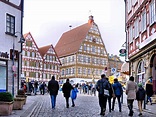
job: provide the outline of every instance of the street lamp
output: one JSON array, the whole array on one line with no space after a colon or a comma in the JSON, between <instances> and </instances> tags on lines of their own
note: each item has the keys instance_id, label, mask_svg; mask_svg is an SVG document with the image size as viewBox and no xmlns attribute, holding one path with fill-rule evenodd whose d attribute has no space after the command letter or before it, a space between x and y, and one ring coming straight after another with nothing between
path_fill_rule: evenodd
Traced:
<instances>
[{"instance_id":1,"label":"street lamp","mask_svg":"<svg viewBox=\"0 0 156 117\"><path fill-rule=\"evenodd\" d=\"M12 72L14 73L12 74L12 94L14 96L14 77L15 77L15 71L16 71L16 67L15 67L15 55L16 55L16 58L19 57L19 54L22 52L22 43L24 43L25 42L25 39L23 37L23 35L20 32L16 32L14 34L15 37L18 37L15 35L18 33L20 34L20 41L17 42L21 44L21 50L19 52L17 51L16 54L15 54L15 43L13 39L13 50L12 50ZM19 73L19 58L18 58L18 73ZM17 82L19 82L19 77ZM18 75L19 76L19 74ZM17 53L18 52L18 53Z\"/></svg>"}]
</instances>

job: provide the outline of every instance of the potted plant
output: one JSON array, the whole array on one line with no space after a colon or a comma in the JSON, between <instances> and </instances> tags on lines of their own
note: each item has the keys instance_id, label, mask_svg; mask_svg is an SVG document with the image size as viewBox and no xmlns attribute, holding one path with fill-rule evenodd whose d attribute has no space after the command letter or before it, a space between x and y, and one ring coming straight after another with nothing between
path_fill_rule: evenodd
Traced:
<instances>
[{"instance_id":1,"label":"potted plant","mask_svg":"<svg viewBox=\"0 0 156 117\"><path fill-rule=\"evenodd\" d=\"M13 107L14 98L13 97L11 93L9 92L0 92L0 116L2 116L6 115L6 116L11 114Z\"/></svg>"},{"instance_id":2,"label":"potted plant","mask_svg":"<svg viewBox=\"0 0 156 117\"><path fill-rule=\"evenodd\" d=\"M27 95L25 95L25 93L23 89L19 89L17 93L16 98L18 97L19 98L24 98L24 104L26 104Z\"/></svg>"},{"instance_id":3,"label":"potted plant","mask_svg":"<svg viewBox=\"0 0 156 117\"><path fill-rule=\"evenodd\" d=\"M14 97L13 109L15 110L19 110L23 109L24 101L25 103L25 98L21 97L16 97L15 99Z\"/></svg>"}]
</instances>

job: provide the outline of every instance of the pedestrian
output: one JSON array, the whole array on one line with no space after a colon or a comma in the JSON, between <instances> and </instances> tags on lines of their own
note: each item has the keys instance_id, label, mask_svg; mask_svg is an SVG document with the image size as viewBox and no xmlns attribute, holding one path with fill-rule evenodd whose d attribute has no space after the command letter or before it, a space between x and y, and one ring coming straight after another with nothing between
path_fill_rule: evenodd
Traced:
<instances>
[{"instance_id":1,"label":"pedestrian","mask_svg":"<svg viewBox=\"0 0 156 117\"><path fill-rule=\"evenodd\" d=\"M38 86L38 82L39 81L35 80L34 85L34 94L37 95Z\"/></svg>"},{"instance_id":2,"label":"pedestrian","mask_svg":"<svg viewBox=\"0 0 156 117\"><path fill-rule=\"evenodd\" d=\"M78 91L77 87L79 86L77 85L73 85L74 89L71 90L71 94L72 106L73 108L75 105L74 100L76 100Z\"/></svg>"},{"instance_id":3,"label":"pedestrian","mask_svg":"<svg viewBox=\"0 0 156 117\"><path fill-rule=\"evenodd\" d=\"M44 95L45 93L45 89L46 85L44 81L42 84L41 82L40 89L41 95Z\"/></svg>"},{"instance_id":4,"label":"pedestrian","mask_svg":"<svg viewBox=\"0 0 156 117\"><path fill-rule=\"evenodd\" d=\"M56 102L56 98L58 94L59 86L58 81L56 81L54 76L52 76L52 78L48 83L48 92L50 93L51 101L52 109L55 109Z\"/></svg>"},{"instance_id":5,"label":"pedestrian","mask_svg":"<svg viewBox=\"0 0 156 117\"><path fill-rule=\"evenodd\" d=\"M141 116L142 114L142 104L145 98L145 96L146 92L145 92L144 88L143 88L141 83L138 84L138 89L136 93L136 99L138 102L139 113L138 116Z\"/></svg>"},{"instance_id":6,"label":"pedestrian","mask_svg":"<svg viewBox=\"0 0 156 117\"><path fill-rule=\"evenodd\" d=\"M133 109L133 103L136 98L137 85L134 81L134 77L132 76L130 76L129 80L126 85L126 91L127 99L127 103L129 110L129 114L127 115L132 116L133 116L133 112L134 114Z\"/></svg>"},{"instance_id":7,"label":"pedestrian","mask_svg":"<svg viewBox=\"0 0 156 117\"><path fill-rule=\"evenodd\" d=\"M114 91L112 85L109 81L108 78L106 78L109 83L110 86L108 99L109 111L110 113L111 111L111 101L112 97L114 97L115 96Z\"/></svg>"},{"instance_id":8,"label":"pedestrian","mask_svg":"<svg viewBox=\"0 0 156 117\"><path fill-rule=\"evenodd\" d=\"M120 113L122 111L121 106L121 96L123 95L123 91L121 83L119 83L117 78L114 79L114 84L112 85L114 90L115 96L114 98L113 96L112 108L112 112L114 109L115 103L116 97L118 101L119 111Z\"/></svg>"},{"instance_id":9,"label":"pedestrian","mask_svg":"<svg viewBox=\"0 0 156 117\"><path fill-rule=\"evenodd\" d=\"M100 115L104 115L103 116L105 115L106 108L107 98L109 97L103 94L105 93L104 90L107 91L111 88L110 87L108 81L106 80L106 76L107 75L103 74L101 75L101 79L97 81L96 88L98 92L99 103L100 109L101 107Z\"/></svg>"},{"instance_id":10,"label":"pedestrian","mask_svg":"<svg viewBox=\"0 0 156 117\"><path fill-rule=\"evenodd\" d=\"M151 80L147 80L149 81L146 83L146 94L147 96L146 105L149 101L152 106L152 103L151 97L153 94L153 86Z\"/></svg>"},{"instance_id":11,"label":"pedestrian","mask_svg":"<svg viewBox=\"0 0 156 117\"><path fill-rule=\"evenodd\" d=\"M69 79L66 79L66 83L63 84L62 91L64 95L66 102L66 107L69 108L69 99L71 91L73 88L74 87L70 84Z\"/></svg>"}]
</instances>

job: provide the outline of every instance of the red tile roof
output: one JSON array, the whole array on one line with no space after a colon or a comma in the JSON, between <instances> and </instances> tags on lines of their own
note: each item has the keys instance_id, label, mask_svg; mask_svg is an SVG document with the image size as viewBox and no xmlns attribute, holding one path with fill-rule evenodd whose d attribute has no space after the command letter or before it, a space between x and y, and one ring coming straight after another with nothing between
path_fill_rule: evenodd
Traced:
<instances>
[{"instance_id":1,"label":"red tile roof","mask_svg":"<svg viewBox=\"0 0 156 117\"><path fill-rule=\"evenodd\" d=\"M65 56L76 53L79 49L81 45L81 44L85 38L88 33L88 32L92 25L87 23L85 24L84 24L69 31L64 33L63 34L58 42L55 47L56 52L59 57Z\"/></svg>"},{"instance_id":2,"label":"red tile roof","mask_svg":"<svg viewBox=\"0 0 156 117\"><path fill-rule=\"evenodd\" d=\"M43 57L52 46L53 45L46 45L48 46L41 47L40 46L39 51L42 57Z\"/></svg>"}]
</instances>

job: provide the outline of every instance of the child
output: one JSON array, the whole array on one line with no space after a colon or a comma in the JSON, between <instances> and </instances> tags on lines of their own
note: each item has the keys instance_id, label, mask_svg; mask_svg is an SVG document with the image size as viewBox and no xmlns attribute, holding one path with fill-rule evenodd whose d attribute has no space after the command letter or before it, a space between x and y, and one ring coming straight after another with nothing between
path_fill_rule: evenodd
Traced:
<instances>
[{"instance_id":1,"label":"child","mask_svg":"<svg viewBox=\"0 0 156 117\"><path fill-rule=\"evenodd\" d=\"M74 100L76 99L78 90L77 88L77 84L76 86L74 85L73 84L74 89L71 90L71 94L72 106L73 108L75 105Z\"/></svg>"},{"instance_id":2,"label":"child","mask_svg":"<svg viewBox=\"0 0 156 117\"><path fill-rule=\"evenodd\" d=\"M143 101L145 98L145 92L144 88L143 88L141 83L138 84L138 89L136 93L136 98L138 102L138 104L139 112L140 112L138 116L141 116L142 114L142 105Z\"/></svg>"}]
</instances>

